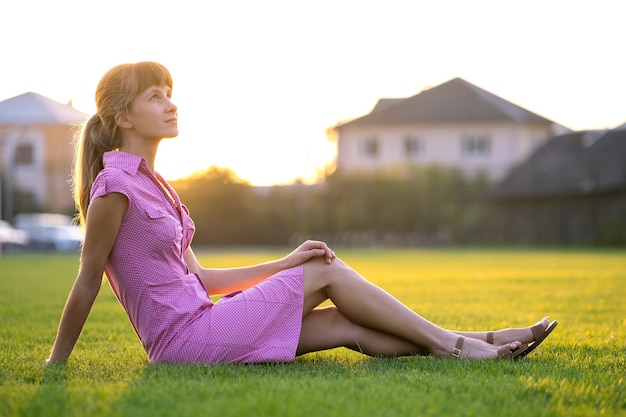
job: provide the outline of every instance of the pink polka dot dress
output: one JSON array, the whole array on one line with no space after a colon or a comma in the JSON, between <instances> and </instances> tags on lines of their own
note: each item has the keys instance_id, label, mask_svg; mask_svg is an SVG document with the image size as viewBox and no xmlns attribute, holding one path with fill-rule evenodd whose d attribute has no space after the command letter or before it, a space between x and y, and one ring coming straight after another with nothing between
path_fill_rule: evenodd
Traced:
<instances>
[{"instance_id":1,"label":"pink polka dot dress","mask_svg":"<svg viewBox=\"0 0 626 417\"><path fill-rule=\"evenodd\" d=\"M299 267L285 270L246 290L226 295L216 303L212 302L198 276L189 272L182 255L190 245L195 229L194 223L175 192L158 173L153 175L142 158L123 152L107 152L104 156L104 168L96 178L91 191L91 200L110 193L121 193L127 197L129 205L117 238L105 268L105 273L113 291L126 312L151 362L210 364L240 362L248 363L271 362L287 362L294 360L301 329L303 301L303 269Z\"/></svg>"}]
</instances>

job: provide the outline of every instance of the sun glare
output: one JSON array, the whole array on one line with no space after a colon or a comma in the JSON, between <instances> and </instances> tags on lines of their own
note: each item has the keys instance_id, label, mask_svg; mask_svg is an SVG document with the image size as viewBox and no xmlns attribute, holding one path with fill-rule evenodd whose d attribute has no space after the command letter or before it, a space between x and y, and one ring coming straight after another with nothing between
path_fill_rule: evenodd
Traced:
<instances>
[{"instance_id":1,"label":"sun glare","mask_svg":"<svg viewBox=\"0 0 626 417\"><path fill-rule=\"evenodd\" d=\"M291 145L292 149L285 150L288 146L280 143L280 138L274 138L273 142L269 140L264 141L266 148L244 140L227 142L223 141L202 141L181 136L181 137L164 140L161 144L156 163L157 170L168 180L180 179L198 171L214 166L230 169L241 179L255 186L262 186L290 184L297 180L307 183L313 183L322 179L325 168L333 165L335 149L333 145L322 138L296 145ZM275 153L272 148L283 150Z\"/></svg>"}]
</instances>

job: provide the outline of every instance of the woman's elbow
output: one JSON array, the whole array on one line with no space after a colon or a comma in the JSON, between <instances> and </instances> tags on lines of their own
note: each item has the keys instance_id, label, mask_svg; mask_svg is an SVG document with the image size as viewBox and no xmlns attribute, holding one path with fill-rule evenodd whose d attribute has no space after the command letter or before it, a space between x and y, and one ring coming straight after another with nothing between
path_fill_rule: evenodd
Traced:
<instances>
[{"instance_id":1,"label":"woman's elbow","mask_svg":"<svg viewBox=\"0 0 626 417\"><path fill-rule=\"evenodd\" d=\"M78 291L81 291L82 294L87 297L91 297L95 298L99 292L101 287L103 278L103 274L102 273L98 274L88 274L91 276L87 276L84 274L79 274L76 280L75 286Z\"/></svg>"}]
</instances>

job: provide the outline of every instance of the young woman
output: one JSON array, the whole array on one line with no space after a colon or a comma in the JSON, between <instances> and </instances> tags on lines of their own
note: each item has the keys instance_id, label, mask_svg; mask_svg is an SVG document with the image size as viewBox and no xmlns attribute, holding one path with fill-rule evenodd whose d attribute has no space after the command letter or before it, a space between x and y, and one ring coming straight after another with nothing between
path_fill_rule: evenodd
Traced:
<instances>
[{"instance_id":1,"label":"young woman","mask_svg":"<svg viewBox=\"0 0 626 417\"><path fill-rule=\"evenodd\" d=\"M96 92L97 113L86 122L81 133L74 173L74 196L85 233L79 271L63 311L56 339L48 363L64 362L70 356L101 285L103 271L128 316L151 361L177 363L284 362L306 353L343 346L370 355L382 356L421 355L475 359L522 358L540 343L556 325L545 318L533 326L489 332L451 332L427 321L380 288L369 282L338 258L324 242L307 240L284 258L253 266L221 269L201 267L190 246L195 226L173 188L155 171L154 164L160 140L178 136L177 108L171 100L173 83L169 71L159 63L142 62L116 66L107 72L99 83ZM216 304L210 300L209 294L226 294ZM329 298L334 306L319 308L320 304Z\"/></svg>"}]
</instances>

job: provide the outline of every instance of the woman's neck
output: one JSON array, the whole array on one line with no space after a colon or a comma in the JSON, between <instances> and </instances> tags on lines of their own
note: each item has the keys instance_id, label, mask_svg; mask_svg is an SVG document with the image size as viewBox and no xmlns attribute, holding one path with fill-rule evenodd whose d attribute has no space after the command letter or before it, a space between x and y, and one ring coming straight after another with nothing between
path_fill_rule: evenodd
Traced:
<instances>
[{"instance_id":1,"label":"woman's neck","mask_svg":"<svg viewBox=\"0 0 626 417\"><path fill-rule=\"evenodd\" d=\"M148 144L137 141L125 141L120 148L120 152L121 151L142 157L145 161L150 171L153 173L156 172L154 168L156 155L158 150L158 143L154 144L152 143Z\"/></svg>"}]
</instances>

